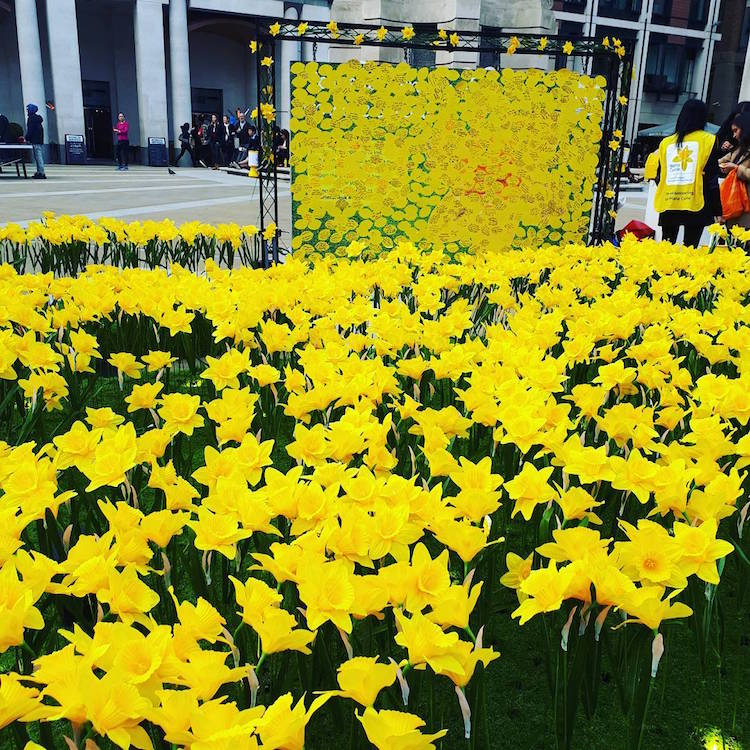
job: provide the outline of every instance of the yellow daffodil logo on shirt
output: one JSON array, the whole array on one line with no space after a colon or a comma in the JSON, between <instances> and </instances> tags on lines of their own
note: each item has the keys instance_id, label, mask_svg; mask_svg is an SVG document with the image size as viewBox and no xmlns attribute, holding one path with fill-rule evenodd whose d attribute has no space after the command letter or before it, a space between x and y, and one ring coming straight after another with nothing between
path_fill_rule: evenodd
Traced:
<instances>
[{"instance_id":1,"label":"yellow daffodil logo on shirt","mask_svg":"<svg viewBox=\"0 0 750 750\"><path fill-rule=\"evenodd\" d=\"M605 91L604 77L591 78L568 71L416 69L405 63L395 65L353 61L337 65L299 62L292 65L291 129L293 140L293 249L305 253L342 253L354 242L388 250L403 240L448 251L506 249L538 242L562 243L583 241L589 227Z\"/></svg>"},{"instance_id":2,"label":"yellow daffodil logo on shirt","mask_svg":"<svg viewBox=\"0 0 750 750\"><path fill-rule=\"evenodd\" d=\"M690 150L686 147L682 147L677 153L673 160L674 163L680 163L682 171L685 171L693 159Z\"/></svg>"}]
</instances>

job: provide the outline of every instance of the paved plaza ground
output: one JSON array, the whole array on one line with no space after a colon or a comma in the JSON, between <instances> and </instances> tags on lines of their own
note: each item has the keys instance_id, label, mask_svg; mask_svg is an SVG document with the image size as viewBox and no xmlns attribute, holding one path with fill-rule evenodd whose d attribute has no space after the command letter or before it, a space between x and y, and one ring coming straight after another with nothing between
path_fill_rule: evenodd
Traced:
<instances>
[{"instance_id":1,"label":"paved plaza ground","mask_svg":"<svg viewBox=\"0 0 750 750\"><path fill-rule=\"evenodd\" d=\"M257 179L200 168L175 169L176 175L170 175L166 168L131 166L128 172L119 172L108 166L73 166L47 165L47 180L19 179L4 172L0 177L0 224L11 222L23 223L39 219L43 211L52 211L58 214L84 214L92 218L111 216L128 221L169 218L178 223L195 220L211 223L235 222L239 224L258 224L259 219ZM283 231L289 232L291 217L289 182L279 181L279 223Z\"/></svg>"},{"instance_id":2,"label":"paved plaza ground","mask_svg":"<svg viewBox=\"0 0 750 750\"><path fill-rule=\"evenodd\" d=\"M47 165L47 181L19 179L7 173L0 175L0 224L11 222L24 223L39 219L43 211L52 211L58 214L84 214L92 218L111 216L129 221L170 218L177 223L196 220L212 223L258 224L258 180L207 169L180 168L172 176L163 168L131 166L128 172L119 172L108 166L73 166ZM647 191L641 186L623 191L617 222L618 229L632 219L644 220ZM279 181L279 224L283 232L289 232L291 221L291 201L288 181Z\"/></svg>"}]
</instances>

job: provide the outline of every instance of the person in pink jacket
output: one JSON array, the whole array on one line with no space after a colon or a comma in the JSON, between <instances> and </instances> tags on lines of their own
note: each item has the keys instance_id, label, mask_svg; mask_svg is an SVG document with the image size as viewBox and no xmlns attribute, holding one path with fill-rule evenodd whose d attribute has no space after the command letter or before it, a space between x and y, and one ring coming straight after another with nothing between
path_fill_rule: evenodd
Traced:
<instances>
[{"instance_id":1,"label":"person in pink jacket","mask_svg":"<svg viewBox=\"0 0 750 750\"><path fill-rule=\"evenodd\" d=\"M118 163L118 171L128 171L129 149L129 124L123 113L118 113L118 121L112 132L117 133L117 143L116 152Z\"/></svg>"}]
</instances>

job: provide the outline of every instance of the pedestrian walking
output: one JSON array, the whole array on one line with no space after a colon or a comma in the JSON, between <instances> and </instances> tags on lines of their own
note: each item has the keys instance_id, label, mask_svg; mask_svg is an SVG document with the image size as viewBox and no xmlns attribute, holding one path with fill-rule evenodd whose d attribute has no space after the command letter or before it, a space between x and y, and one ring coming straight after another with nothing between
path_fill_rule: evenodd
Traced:
<instances>
[{"instance_id":1,"label":"pedestrian walking","mask_svg":"<svg viewBox=\"0 0 750 750\"><path fill-rule=\"evenodd\" d=\"M117 171L128 171L129 155L129 124L122 112L118 113L118 121L112 131L117 134L117 145L116 152L118 163Z\"/></svg>"},{"instance_id":2,"label":"pedestrian walking","mask_svg":"<svg viewBox=\"0 0 750 750\"><path fill-rule=\"evenodd\" d=\"M715 221L721 220L722 211L718 185L719 168L717 158L711 158L715 144L715 137L706 131L707 111L706 103L696 98L685 102L678 117L674 134L662 140L659 146L659 178L655 198L655 206L663 232L663 238L671 242L676 241L680 227L684 227L684 245L696 247L705 227Z\"/></svg>"},{"instance_id":3,"label":"pedestrian walking","mask_svg":"<svg viewBox=\"0 0 750 750\"><path fill-rule=\"evenodd\" d=\"M27 130L25 138L28 143L32 145L34 159L36 164L36 172L33 176L34 179L46 179L43 151L42 147L44 140L43 118L38 113L38 106L30 102L27 106Z\"/></svg>"},{"instance_id":4,"label":"pedestrian walking","mask_svg":"<svg viewBox=\"0 0 750 750\"><path fill-rule=\"evenodd\" d=\"M190 124L186 122L181 125L181 131L178 137L180 145L180 152L174 162L174 166L177 166L181 158L187 153L190 154L192 166L195 167L195 155L190 143L191 139L190 128Z\"/></svg>"}]
</instances>

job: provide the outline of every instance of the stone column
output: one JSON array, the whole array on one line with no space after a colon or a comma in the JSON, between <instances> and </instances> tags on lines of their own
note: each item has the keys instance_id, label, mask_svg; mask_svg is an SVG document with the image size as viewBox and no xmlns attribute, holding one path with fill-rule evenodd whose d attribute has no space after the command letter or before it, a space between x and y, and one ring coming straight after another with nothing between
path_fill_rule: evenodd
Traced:
<instances>
[{"instance_id":1,"label":"stone column","mask_svg":"<svg viewBox=\"0 0 750 750\"><path fill-rule=\"evenodd\" d=\"M164 32L162 4L160 0L136 0L134 22L137 91L140 137L140 146L147 147L149 137L168 137Z\"/></svg>"},{"instance_id":2,"label":"stone column","mask_svg":"<svg viewBox=\"0 0 750 750\"><path fill-rule=\"evenodd\" d=\"M40 113L44 118L45 93L36 0L16 0L15 7L16 24L24 111L27 104L34 103L39 107Z\"/></svg>"},{"instance_id":3,"label":"stone column","mask_svg":"<svg viewBox=\"0 0 750 750\"><path fill-rule=\"evenodd\" d=\"M54 93L55 115L57 126L57 136L61 146L61 160L64 156L64 138L66 134L85 135L79 44L75 0L57 0L53 2L47 2L47 21L51 74Z\"/></svg>"},{"instance_id":4,"label":"stone column","mask_svg":"<svg viewBox=\"0 0 750 750\"><path fill-rule=\"evenodd\" d=\"M363 22L377 26L384 22L383 18L388 18L387 24L396 26L406 12L406 8L388 8L394 12L388 16L384 11L382 0L333 0L330 9L330 19L342 23L349 23L358 24ZM340 63L355 59L366 61L370 60L390 62L400 62L404 60L404 51L399 49L376 46L363 46L359 48L349 45L338 44L334 40L327 48L325 53L320 52L323 45L319 45L317 56L318 62ZM308 9L315 10L316 6L307 6L306 13ZM410 7L409 12L414 9Z\"/></svg>"},{"instance_id":5,"label":"stone column","mask_svg":"<svg viewBox=\"0 0 750 750\"><path fill-rule=\"evenodd\" d=\"M279 95L276 101L279 127L289 129L291 88L290 81L290 66L292 62L300 59L300 43L293 41L281 41L280 46L280 62L278 74L279 80ZM297 7L290 6L285 10L284 18L294 21L299 19Z\"/></svg>"},{"instance_id":6,"label":"stone column","mask_svg":"<svg viewBox=\"0 0 750 750\"><path fill-rule=\"evenodd\" d=\"M170 59L172 119L171 130L175 147L177 147L180 133L180 126L185 122L191 123L192 115L190 70L186 0L170 0L169 11L169 37Z\"/></svg>"},{"instance_id":7,"label":"stone column","mask_svg":"<svg viewBox=\"0 0 750 750\"><path fill-rule=\"evenodd\" d=\"M738 101L746 101L750 100L750 46L749 44L745 57L742 76L738 98Z\"/></svg>"},{"instance_id":8,"label":"stone column","mask_svg":"<svg viewBox=\"0 0 750 750\"><path fill-rule=\"evenodd\" d=\"M301 59L307 62L312 61L314 56L318 62L329 62L329 44L321 43L303 42L301 45ZM312 21L329 21L331 17L329 8L325 6L305 4L302 9L301 20Z\"/></svg>"},{"instance_id":9,"label":"stone column","mask_svg":"<svg viewBox=\"0 0 750 750\"><path fill-rule=\"evenodd\" d=\"M628 94L629 104L625 133L625 140L632 143L637 136L645 79L645 75L650 39L650 23L653 0L647 0L643 3L639 23L639 27L633 60L633 67L634 75L631 81L630 89Z\"/></svg>"},{"instance_id":10,"label":"stone column","mask_svg":"<svg viewBox=\"0 0 750 750\"><path fill-rule=\"evenodd\" d=\"M478 0L452 0L448 2L443 2L441 10L446 14L445 22L440 25L450 33L457 31L477 32L481 30L481 24L480 20L482 3ZM436 65L441 66L448 66L456 68L476 68L479 63L479 53L470 51L447 51L443 49L437 48L436 55Z\"/></svg>"},{"instance_id":11,"label":"stone column","mask_svg":"<svg viewBox=\"0 0 750 750\"><path fill-rule=\"evenodd\" d=\"M708 36L703 42L703 47L695 62L694 71L694 84L691 88L696 92L698 98L705 100L708 93L712 63L715 50L717 32L719 25L718 17L721 4L720 0L712 0L708 16L708 21L706 29Z\"/></svg>"},{"instance_id":12,"label":"stone column","mask_svg":"<svg viewBox=\"0 0 750 750\"><path fill-rule=\"evenodd\" d=\"M596 37L596 23L594 19L595 15L598 15L598 6L599 0L587 0L586 11L586 19L583 25L583 36ZM583 63L582 68L587 75L591 75L593 68L593 58L589 57L582 59Z\"/></svg>"},{"instance_id":13,"label":"stone column","mask_svg":"<svg viewBox=\"0 0 750 750\"><path fill-rule=\"evenodd\" d=\"M558 25L552 10L552 0L536 0L532 3L528 0L503 0L503 3L494 3L495 13L486 15L483 5L482 23L488 23L490 17L494 19L491 24L502 28L505 32L534 33L545 35L553 35L557 33ZM535 55L511 55L503 54L501 58L501 67L522 68L539 68L545 70L554 69L554 57L545 54ZM589 4L595 0L588 0Z\"/></svg>"}]
</instances>

